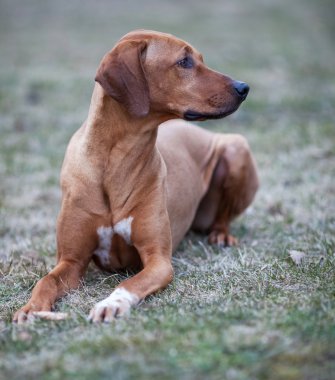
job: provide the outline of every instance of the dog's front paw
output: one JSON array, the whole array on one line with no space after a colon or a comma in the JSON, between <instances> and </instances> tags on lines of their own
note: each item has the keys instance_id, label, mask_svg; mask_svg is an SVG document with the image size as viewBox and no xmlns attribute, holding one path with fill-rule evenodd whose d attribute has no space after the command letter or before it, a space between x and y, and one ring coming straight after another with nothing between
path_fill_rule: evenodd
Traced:
<instances>
[{"instance_id":1,"label":"dog's front paw","mask_svg":"<svg viewBox=\"0 0 335 380\"><path fill-rule=\"evenodd\" d=\"M49 305L45 305L32 302L28 302L27 304L16 312L13 317L13 322L15 323L22 324L28 322L30 322L34 320L34 315L32 315L36 312L42 312L42 311L46 312L50 312L51 308Z\"/></svg>"},{"instance_id":2,"label":"dog's front paw","mask_svg":"<svg viewBox=\"0 0 335 380\"><path fill-rule=\"evenodd\" d=\"M89 321L94 322L112 322L115 318L125 316L129 314L131 307L137 305L139 301L138 296L134 294L129 292L124 288L118 288L113 291L109 297L97 303L92 309L88 317Z\"/></svg>"},{"instance_id":3,"label":"dog's front paw","mask_svg":"<svg viewBox=\"0 0 335 380\"><path fill-rule=\"evenodd\" d=\"M26 308L21 308L14 314L13 318L13 322L15 323L22 324L28 322L31 318L30 319L31 314L29 314L29 310L26 310Z\"/></svg>"}]
</instances>

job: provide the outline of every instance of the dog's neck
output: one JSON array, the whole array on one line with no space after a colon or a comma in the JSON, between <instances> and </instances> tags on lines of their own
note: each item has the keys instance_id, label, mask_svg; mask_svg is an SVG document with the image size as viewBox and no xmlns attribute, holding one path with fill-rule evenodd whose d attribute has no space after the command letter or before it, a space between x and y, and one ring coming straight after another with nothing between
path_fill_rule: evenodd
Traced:
<instances>
[{"instance_id":1,"label":"dog's neck","mask_svg":"<svg viewBox=\"0 0 335 380\"><path fill-rule=\"evenodd\" d=\"M151 114L142 118L131 117L123 106L106 94L100 85L96 84L94 90L87 120L82 130L83 152L89 162L94 163L94 175L101 181L110 201L109 206L117 215L118 210L124 210L125 204L131 204L131 193L136 189L144 188L150 192L149 185L155 187L155 181L159 180L162 170L162 164L160 154L156 146L158 127L161 123L170 118L165 116Z\"/></svg>"},{"instance_id":2,"label":"dog's neck","mask_svg":"<svg viewBox=\"0 0 335 380\"><path fill-rule=\"evenodd\" d=\"M94 150L94 144L100 151L105 150L110 151L117 146L119 147L124 144L133 144L138 148L145 150L154 148L156 140L158 126L165 121L171 118L167 115L160 115L151 113L147 116L139 118L131 116L121 104L108 95L98 83L95 84L88 116L86 123L85 132L87 144L89 148Z\"/></svg>"}]
</instances>

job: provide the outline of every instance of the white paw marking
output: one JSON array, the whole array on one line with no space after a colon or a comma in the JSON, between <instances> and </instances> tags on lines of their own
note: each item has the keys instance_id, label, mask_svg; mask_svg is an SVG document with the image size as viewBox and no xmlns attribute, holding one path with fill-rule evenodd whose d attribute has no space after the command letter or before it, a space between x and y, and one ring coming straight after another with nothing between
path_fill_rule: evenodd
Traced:
<instances>
[{"instance_id":1,"label":"white paw marking","mask_svg":"<svg viewBox=\"0 0 335 380\"><path fill-rule=\"evenodd\" d=\"M137 305L139 301L139 297L135 294L129 292L124 288L121 287L114 290L109 297L97 303L92 309L88 317L90 321L95 322L110 322L116 318L129 314L131 307Z\"/></svg>"},{"instance_id":2,"label":"white paw marking","mask_svg":"<svg viewBox=\"0 0 335 380\"><path fill-rule=\"evenodd\" d=\"M133 216L129 216L129 217L122 220L115 224L114 228L110 226L108 227L102 226L97 229L97 233L99 237L99 244L98 248L94 251L94 255L98 256L102 265L109 265L110 261L109 257L111 249L113 235L114 233L120 235L125 241L128 245L132 245L131 238L131 224L133 220Z\"/></svg>"}]
</instances>

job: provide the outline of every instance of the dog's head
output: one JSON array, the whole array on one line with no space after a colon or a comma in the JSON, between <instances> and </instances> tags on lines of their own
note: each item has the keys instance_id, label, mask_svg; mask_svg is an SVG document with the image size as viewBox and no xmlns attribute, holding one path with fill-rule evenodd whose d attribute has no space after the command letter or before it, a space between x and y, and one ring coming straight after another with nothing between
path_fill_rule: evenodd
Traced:
<instances>
[{"instance_id":1,"label":"dog's head","mask_svg":"<svg viewBox=\"0 0 335 380\"><path fill-rule=\"evenodd\" d=\"M123 105L133 117L143 117L152 112L169 115L188 120L200 120L221 118L233 113L247 96L249 88L246 83L235 81L224 75L208 68L204 63L201 54L189 44L171 35L158 32L142 30L131 32L124 36L110 52L105 55L98 69L95 80L102 86L106 93Z\"/></svg>"}]
</instances>

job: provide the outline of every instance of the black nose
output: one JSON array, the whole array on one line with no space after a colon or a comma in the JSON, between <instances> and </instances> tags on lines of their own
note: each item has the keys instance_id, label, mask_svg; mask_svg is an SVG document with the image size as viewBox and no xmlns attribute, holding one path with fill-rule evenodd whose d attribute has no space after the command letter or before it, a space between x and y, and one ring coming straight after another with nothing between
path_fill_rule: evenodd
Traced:
<instances>
[{"instance_id":1,"label":"black nose","mask_svg":"<svg viewBox=\"0 0 335 380\"><path fill-rule=\"evenodd\" d=\"M249 87L248 84L245 83L240 81L234 81L233 84L233 86L239 96L244 100L247 96L249 91Z\"/></svg>"}]
</instances>

